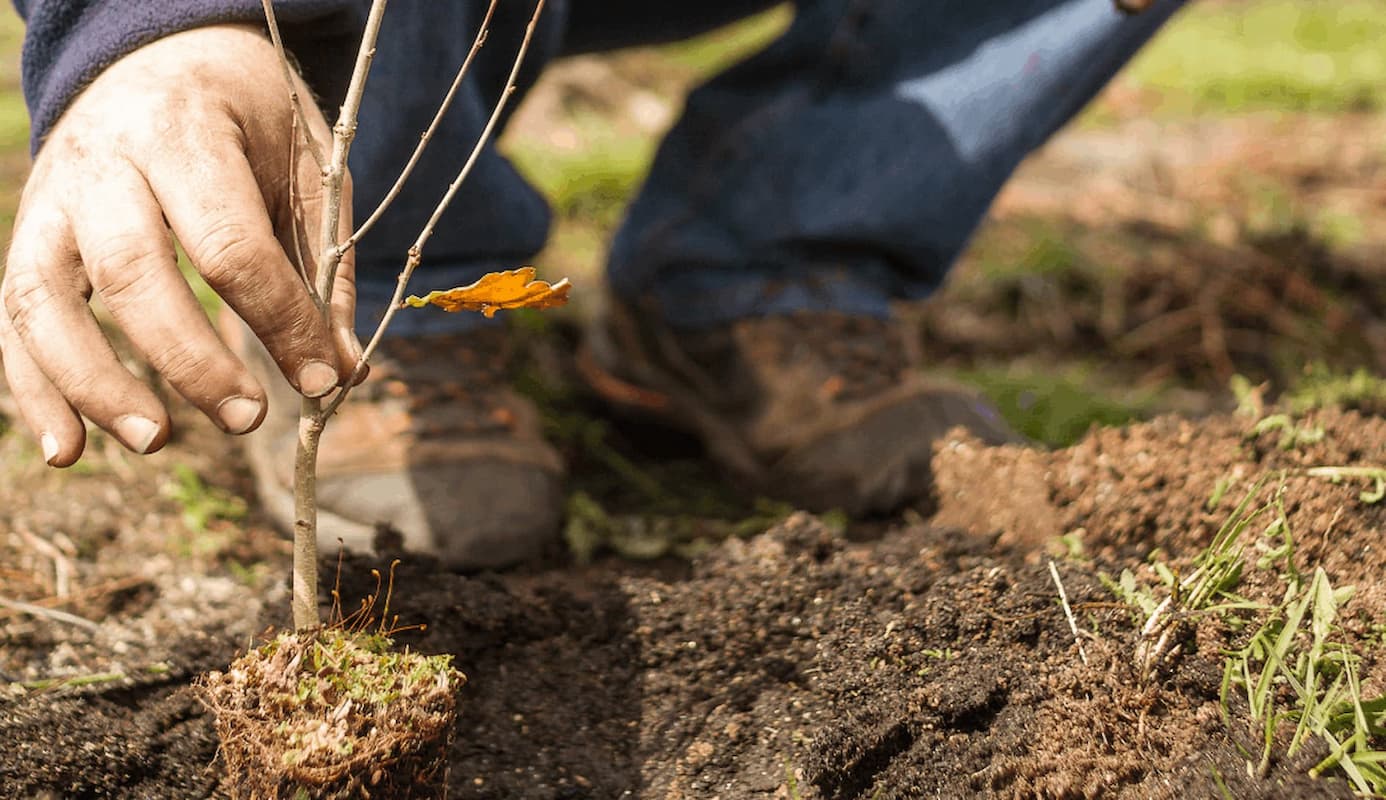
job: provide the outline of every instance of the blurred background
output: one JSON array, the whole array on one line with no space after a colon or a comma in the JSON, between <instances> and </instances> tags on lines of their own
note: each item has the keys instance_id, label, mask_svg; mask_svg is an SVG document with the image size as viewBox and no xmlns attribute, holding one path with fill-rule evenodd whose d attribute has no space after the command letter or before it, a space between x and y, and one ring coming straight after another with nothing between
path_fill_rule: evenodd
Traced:
<instances>
[{"instance_id":1,"label":"blurred background","mask_svg":"<svg viewBox=\"0 0 1386 800\"><path fill-rule=\"evenodd\" d=\"M1380 282L1372 279L1386 189L1381 180L1386 145L1381 114L1386 88L1386 3L1379 0L1206 0L1191 3L1079 119L1026 164L1004 193L946 289L918 313L929 363L985 388L1024 432L1051 444L1069 443L1093 422L1114 423L1166 410L1205 411L1217 406L1233 373L1271 381L1276 392L1384 366ZM791 18L787 6L687 43L561 61L522 105L501 146L553 202L558 225L538 263L549 275L570 275L580 287L599 282L607 241L688 89L772 39ZM20 22L8 13L0 27L0 228L6 238L27 163L27 122L19 86ZM578 292L576 314L591 313L592 292Z\"/></svg>"},{"instance_id":2,"label":"blurred background","mask_svg":"<svg viewBox=\"0 0 1386 800\"><path fill-rule=\"evenodd\" d=\"M1198 415L1233 408L1235 377L1286 399L1292 407L1328 402L1372 410L1386 409L1386 385L1374 377L1386 368L1386 289L1381 256L1386 229L1386 3L1381 0L1206 0L1191 3L1077 121L1026 162L1002 195L945 289L919 308L907 309L928 368L980 386L1022 432L1051 447L1072 443L1093 425L1113 425L1168 412ZM553 202L558 225L537 263L549 277L569 275L580 288L566 313L512 316L529 355L518 382L543 408L547 428L570 464L569 545L580 557L608 548L641 558L685 551L722 536L762 529L785 508L733 497L701 460L696 444L610 419L572 380L571 355L582 315L591 314L608 240L688 88L761 46L787 24L791 11L783 7L690 42L559 62L520 108L500 145ZM52 553L84 563L90 579L158 570L169 556L257 586L281 564L281 543L256 515L245 469L232 442L174 402L178 436L166 450L147 459L128 456L97 431L80 466L61 473L45 468L0 389L0 530L66 531L66 550L46 551L16 533L0 541L0 564L19 564L7 577L18 597L53 598ZM6 238L27 165L27 125L19 85L20 22L7 12L0 21L0 235ZM112 557L113 541L123 541L128 563ZM102 564L81 561L102 546Z\"/></svg>"}]
</instances>

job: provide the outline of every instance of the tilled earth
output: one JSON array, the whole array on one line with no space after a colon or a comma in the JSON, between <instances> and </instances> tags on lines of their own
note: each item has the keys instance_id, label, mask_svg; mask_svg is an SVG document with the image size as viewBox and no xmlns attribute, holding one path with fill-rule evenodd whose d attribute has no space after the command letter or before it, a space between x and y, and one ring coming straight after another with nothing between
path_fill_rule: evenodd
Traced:
<instances>
[{"instance_id":1,"label":"tilled earth","mask_svg":"<svg viewBox=\"0 0 1386 800\"><path fill-rule=\"evenodd\" d=\"M802 512L752 539L729 541L690 562L555 564L512 573L463 576L439 572L418 557L405 560L396 577L395 607L403 620L428 626L399 639L424 651L454 653L468 677L451 762L451 796L461 798L647 798L1210 797L1222 782L1235 797L1352 796L1345 780L1306 776L1327 750L1314 745L1250 778L1242 751L1257 751L1254 728L1234 701L1228 723L1218 702L1224 650L1239 643L1231 628L1191 623L1175 653L1147 675L1136 665L1142 619L1098 580L1129 568L1144 585L1159 586L1146 560L1154 548L1176 572L1187 569L1244 494L1264 476L1263 500L1279 492L1296 541L1295 564L1305 575L1322 566L1334 585L1359 587L1343 614L1341 638L1359 648L1365 692L1386 688L1379 632L1386 619L1386 506L1364 502L1362 485L1305 476L1308 466L1386 463L1386 419L1319 411L1298 424L1324 431L1321 440L1282 450L1278 430L1248 438L1249 420L1226 415L1195 422L1169 417L1122 429L1098 429L1072 448L1053 452L983 446L960 433L938 445L933 509L892 521L842 529ZM216 797L220 782L212 725L189 687L198 672L222 666L264 625L282 620L283 574L232 577L215 564L148 564L147 542L117 523L100 543L74 543L69 580L94 585L100 570L125 571L145 582L64 608L104 619L95 629L39 615L8 613L0 667L13 679L64 673L64 663L122 675L41 689L11 688L0 709L0 797ZM117 491L61 506L90 520L133 509ZM3 512L9 530L25 532L56 511L11 497ZM1274 569L1248 567L1240 593L1273 602L1283 590ZM361 596L374 586L369 563L349 558L342 570L342 595ZM181 526L165 499L144 497L140 529ZM1052 559L1081 632L1081 652L1059 600ZM141 476L99 472L90 481L131 487ZM280 545L245 522L266 552ZM1253 548L1265 527L1257 523L1246 533Z\"/></svg>"}]
</instances>

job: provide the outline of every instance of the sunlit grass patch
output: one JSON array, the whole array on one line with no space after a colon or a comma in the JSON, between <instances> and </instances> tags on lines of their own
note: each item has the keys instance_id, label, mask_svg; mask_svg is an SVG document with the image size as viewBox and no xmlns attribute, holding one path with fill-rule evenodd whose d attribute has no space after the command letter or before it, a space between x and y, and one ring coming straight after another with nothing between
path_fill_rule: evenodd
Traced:
<instances>
[{"instance_id":1,"label":"sunlit grass patch","mask_svg":"<svg viewBox=\"0 0 1386 800\"><path fill-rule=\"evenodd\" d=\"M1386 51L1380 44L1386 40L1386 4L1365 0L1335 0L1331 2L1307 2L1303 0L1260 0L1256 2L1190 4L1131 65L1126 80L1142 89L1160 93L1158 112L1180 114L1269 110L1332 112L1380 109L1386 99Z\"/></svg>"},{"instance_id":2,"label":"sunlit grass patch","mask_svg":"<svg viewBox=\"0 0 1386 800\"><path fill-rule=\"evenodd\" d=\"M1017 365L992 367L983 366L956 373L953 377L977 388L992 401L1011 427L1028 438L1055 447L1069 446L1079 439L1093 426L1111 426L1129 423L1149 415L1156 403L1158 393L1154 390L1134 391L1125 386L1105 385L1101 375L1081 364L1043 368L1029 368Z\"/></svg>"}]
</instances>

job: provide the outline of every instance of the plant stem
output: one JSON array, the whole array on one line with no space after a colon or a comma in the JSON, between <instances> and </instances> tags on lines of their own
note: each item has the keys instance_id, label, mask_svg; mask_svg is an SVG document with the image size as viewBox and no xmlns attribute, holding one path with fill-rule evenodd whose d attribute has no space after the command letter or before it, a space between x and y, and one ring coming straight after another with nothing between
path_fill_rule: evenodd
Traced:
<instances>
[{"instance_id":1,"label":"plant stem","mask_svg":"<svg viewBox=\"0 0 1386 800\"><path fill-rule=\"evenodd\" d=\"M326 423L364 373L365 366L401 303L405 288L438 221L475 164L498 123L509 97L514 93L520 70L545 2L538 0L515 58L505 88L475 146L409 252L392 303L356 365L351 379L327 402L314 398L302 399L294 471L295 518L292 605L295 629L301 630L319 625L317 554L317 457L321 436ZM492 0L475 41L440 108L395 185L360 229L339 243L342 193L349 151L356 132L357 118L387 0L373 0L345 99L333 131L330 158L322 170L323 196L321 237L314 283L309 288L324 319L330 321L330 306L337 270L344 254L382 214L409 175L459 87L471 61L483 43L496 0ZM266 7L266 17L289 83L291 100L301 109L269 0L262 0Z\"/></svg>"},{"instance_id":2,"label":"plant stem","mask_svg":"<svg viewBox=\"0 0 1386 800\"><path fill-rule=\"evenodd\" d=\"M318 583L317 546L316 461L322 429L320 418L321 404L318 399L303 398L301 404L294 474L295 521L293 535L292 611L295 630L300 630L320 624L317 596Z\"/></svg>"},{"instance_id":3,"label":"plant stem","mask_svg":"<svg viewBox=\"0 0 1386 800\"><path fill-rule=\"evenodd\" d=\"M324 319L330 322L330 306L333 286L342 255L338 242L347 159L356 130L357 119L387 0L373 0L346 95L333 131L331 157L322 179L324 188L319 251L315 278L317 306ZM295 509L292 602L294 625L298 630L319 625L321 620L317 603L318 584L317 565L317 505L316 488L318 448L326 417L319 399L305 397L301 403L298 442L295 456L294 487Z\"/></svg>"}]
</instances>

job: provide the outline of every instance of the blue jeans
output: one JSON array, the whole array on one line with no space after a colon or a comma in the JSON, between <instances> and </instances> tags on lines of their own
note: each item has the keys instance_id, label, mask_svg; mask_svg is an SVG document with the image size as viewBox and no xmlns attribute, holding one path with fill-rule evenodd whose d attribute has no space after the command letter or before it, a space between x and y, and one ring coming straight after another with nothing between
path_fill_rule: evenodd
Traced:
<instances>
[{"instance_id":1,"label":"blue jeans","mask_svg":"<svg viewBox=\"0 0 1386 800\"><path fill-rule=\"evenodd\" d=\"M613 243L607 275L616 299L654 309L676 327L702 327L746 316L810 309L885 316L892 300L922 298L938 287L995 196L1020 161L1079 111L1182 4L1166 0L1139 17L1122 16L1109 0L799 0L791 27L767 48L690 93L683 116L669 132ZM388 13L352 157L358 220L383 196L413 148L471 43L485 0L443 3L409 0ZM388 300L407 249L469 150L502 86L533 2L501 2L488 43L415 177L358 252L359 328L372 331ZM411 290L468 284L486 271L528 263L544 244L551 221L547 203L493 147L487 149L432 238ZM546 63L569 53L681 38L774 5L770 0L709 0L663 3L640 0L549 0L523 75L520 93L533 84ZM478 324L479 316L427 310L397 316L393 335L445 332Z\"/></svg>"}]
</instances>

